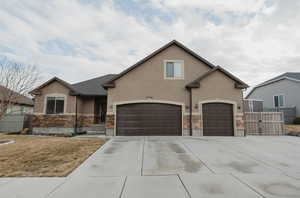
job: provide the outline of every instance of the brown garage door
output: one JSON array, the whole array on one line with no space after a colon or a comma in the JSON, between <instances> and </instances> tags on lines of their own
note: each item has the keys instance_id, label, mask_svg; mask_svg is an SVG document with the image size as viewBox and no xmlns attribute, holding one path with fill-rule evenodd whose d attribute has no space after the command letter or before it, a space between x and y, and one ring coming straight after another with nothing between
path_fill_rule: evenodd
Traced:
<instances>
[{"instance_id":1,"label":"brown garage door","mask_svg":"<svg viewBox=\"0 0 300 198\"><path fill-rule=\"evenodd\" d=\"M232 104L220 103L206 103L208 104L203 104L203 135L206 136L232 136L234 135L233 122L233 106Z\"/></svg>"},{"instance_id":2,"label":"brown garage door","mask_svg":"<svg viewBox=\"0 0 300 198\"><path fill-rule=\"evenodd\" d=\"M116 124L117 129L116 134L122 136L137 136L141 135L148 136L173 136L180 136L182 133L182 127L181 129L182 121L181 106L176 105L153 103L138 103L134 104L117 105L117 113Z\"/></svg>"}]
</instances>

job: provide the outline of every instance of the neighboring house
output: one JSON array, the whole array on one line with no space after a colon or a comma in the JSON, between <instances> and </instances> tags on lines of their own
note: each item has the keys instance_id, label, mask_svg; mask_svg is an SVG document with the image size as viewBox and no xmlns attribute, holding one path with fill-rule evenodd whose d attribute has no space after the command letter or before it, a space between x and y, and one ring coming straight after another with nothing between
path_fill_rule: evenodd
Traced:
<instances>
[{"instance_id":1,"label":"neighboring house","mask_svg":"<svg viewBox=\"0 0 300 198\"><path fill-rule=\"evenodd\" d=\"M0 86L0 109L1 107L1 103L4 102L8 102L5 96L9 95L10 94L14 96L12 97L9 105L6 111L7 114L32 114L33 112L34 101L30 98L17 93L2 86Z\"/></svg>"},{"instance_id":2,"label":"neighboring house","mask_svg":"<svg viewBox=\"0 0 300 198\"><path fill-rule=\"evenodd\" d=\"M263 112L263 102L262 100L252 99L244 99L244 112Z\"/></svg>"},{"instance_id":3,"label":"neighboring house","mask_svg":"<svg viewBox=\"0 0 300 198\"><path fill-rule=\"evenodd\" d=\"M286 123L291 123L296 116L300 118L300 73L287 72L283 74L262 83L254 87L249 93L246 97L246 99L254 99L263 100L263 103L265 111L274 111L276 110L284 112L285 118Z\"/></svg>"},{"instance_id":4,"label":"neighboring house","mask_svg":"<svg viewBox=\"0 0 300 198\"><path fill-rule=\"evenodd\" d=\"M106 130L106 135L182 135L200 136L205 135L244 136L243 107L243 97L242 90L249 86L219 66L215 66L180 43L174 40L154 52L119 74L106 76L72 85L57 78L52 79L31 92L35 97L35 109L34 132L41 133L51 130L73 132L75 127L79 130L94 123L105 122ZM97 119L100 110L106 118L99 116L101 120ZM86 90L91 90L92 94L83 93ZM75 119L79 120L76 127Z\"/></svg>"}]
</instances>

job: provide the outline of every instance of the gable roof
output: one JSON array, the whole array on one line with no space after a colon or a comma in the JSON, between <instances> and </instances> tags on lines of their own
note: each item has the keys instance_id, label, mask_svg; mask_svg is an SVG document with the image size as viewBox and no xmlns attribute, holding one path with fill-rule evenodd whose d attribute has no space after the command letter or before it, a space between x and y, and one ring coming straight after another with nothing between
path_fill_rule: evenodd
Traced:
<instances>
[{"instance_id":1,"label":"gable roof","mask_svg":"<svg viewBox=\"0 0 300 198\"><path fill-rule=\"evenodd\" d=\"M186 88L199 88L200 86L200 81L204 79L208 76L216 71L220 71L221 72L236 82L235 87L241 89L246 88L250 87L249 86L238 78L233 75L223 68L219 66L217 66L207 72L203 74L196 79L190 83L186 85Z\"/></svg>"},{"instance_id":2,"label":"gable roof","mask_svg":"<svg viewBox=\"0 0 300 198\"><path fill-rule=\"evenodd\" d=\"M285 79L288 80L294 81L296 82L300 82L300 72L287 72L283 74L282 74L271 79L257 85L247 94L246 98L247 98L252 94L255 89L260 87L268 85L272 83L280 81Z\"/></svg>"},{"instance_id":3,"label":"gable roof","mask_svg":"<svg viewBox=\"0 0 300 198\"><path fill-rule=\"evenodd\" d=\"M71 86L72 85L63 80L57 77L54 77L52 78L36 88L29 92L31 94L37 95L39 94L39 90L52 83L56 81L58 82L67 88L71 90L69 91L75 92L73 93L77 93L75 89Z\"/></svg>"},{"instance_id":4,"label":"gable roof","mask_svg":"<svg viewBox=\"0 0 300 198\"><path fill-rule=\"evenodd\" d=\"M111 79L115 76L117 75L113 74L109 74L107 75L106 75L95 78L77 83L71 84L57 77L52 78L30 92L30 94L34 94L35 95L39 94L39 90L55 81L59 82L61 84L70 90L70 94L72 95L91 96L103 96L107 95L107 91L102 87L102 85Z\"/></svg>"},{"instance_id":5,"label":"gable roof","mask_svg":"<svg viewBox=\"0 0 300 198\"><path fill-rule=\"evenodd\" d=\"M272 81L277 80L284 78L289 78L293 80L299 80L300 82L300 72L287 72L285 73L275 77L260 84L260 85L263 84L268 83Z\"/></svg>"},{"instance_id":6,"label":"gable roof","mask_svg":"<svg viewBox=\"0 0 300 198\"><path fill-rule=\"evenodd\" d=\"M172 41L168 43L152 53L136 63L120 73L120 74L117 75L109 81L102 86L105 88L115 87L114 86L113 82L126 74L132 70L140 66L148 60L155 56L166 49L173 45L175 45L183 50L200 61L202 62L210 68L214 68L216 66L214 65L202 57L200 56L190 49L186 47L181 43L175 40L172 40Z\"/></svg>"},{"instance_id":7,"label":"gable roof","mask_svg":"<svg viewBox=\"0 0 300 198\"><path fill-rule=\"evenodd\" d=\"M5 87L0 85L0 92L5 94L6 93L13 93L14 96L13 101L10 102L17 104L21 104L25 105L32 106L34 105L33 100L30 98L13 91ZM0 101L3 100L3 94L0 94Z\"/></svg>"},{"instance_id":8,"label":"gable roof","mask_svg":"<svg viewBox=\"0 0 300 198\"><path fill-rule=\"evenodd\" d=\"M111 79L117 75L115 74L110 74L106 75L88 80L70 85L81 95L90 96L105 96L107 95L107 91L102 87L102 84L104 84Z\"/></svg>"}]
</instances>

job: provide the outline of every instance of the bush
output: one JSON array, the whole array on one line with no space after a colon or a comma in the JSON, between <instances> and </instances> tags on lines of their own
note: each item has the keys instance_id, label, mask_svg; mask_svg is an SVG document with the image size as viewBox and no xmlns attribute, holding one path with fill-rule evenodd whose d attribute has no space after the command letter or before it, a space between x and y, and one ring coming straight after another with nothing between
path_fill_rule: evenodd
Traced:
<instances>
[{"instance_id":1,"label":"bush","mask_svg":"<svg viewBox=\"0 0 300 198\"><path fill-rule=\"evenodd\" d=\"M299 124L300 126L300 117L298 117L294 119L293 123L295 124Z\"/></svg>"}]
</instances>

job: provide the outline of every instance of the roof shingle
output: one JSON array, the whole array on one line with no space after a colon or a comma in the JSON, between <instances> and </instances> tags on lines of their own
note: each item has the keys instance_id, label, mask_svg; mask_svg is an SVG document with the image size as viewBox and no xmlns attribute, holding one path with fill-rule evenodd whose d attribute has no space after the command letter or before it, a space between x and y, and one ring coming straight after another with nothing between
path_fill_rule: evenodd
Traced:
<instances>
[{"instance_id":1,"label":"roof shingle","mask_svg":"<svg viewBox=\"0 0 300 198\"><path fill-rule=\"evenodd\" d=\"M71 85L75 91L81 95L92 96L103 96L107 95L107 91L101 86L117 75L113 74L109 74L107 75L95 78L81 82L77 83Z\"/></svg>"}]
</instances>

